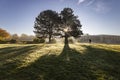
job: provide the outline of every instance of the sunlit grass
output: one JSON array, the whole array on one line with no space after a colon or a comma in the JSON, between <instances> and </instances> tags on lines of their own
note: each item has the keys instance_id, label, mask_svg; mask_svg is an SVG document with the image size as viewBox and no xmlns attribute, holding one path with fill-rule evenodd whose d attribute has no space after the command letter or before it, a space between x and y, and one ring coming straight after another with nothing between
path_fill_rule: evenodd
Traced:
<instances>
[{"instance_id":1,"label":"sunlit grass","mask_svg":"<svg viewBox=\"0 0 120 80\"><path fill-rule=\"evenodd\" d=\"M68 45L70 46L69 50L67 50L64 48L64 44L0 44L0 80L119 80L120 78L120 68L119 70L120 64L120 45L100 44L86 44L74 43L76 44L72 44ZM69 60L68 60L64 58L69 58Z\"/></svg>"}]
</instances>

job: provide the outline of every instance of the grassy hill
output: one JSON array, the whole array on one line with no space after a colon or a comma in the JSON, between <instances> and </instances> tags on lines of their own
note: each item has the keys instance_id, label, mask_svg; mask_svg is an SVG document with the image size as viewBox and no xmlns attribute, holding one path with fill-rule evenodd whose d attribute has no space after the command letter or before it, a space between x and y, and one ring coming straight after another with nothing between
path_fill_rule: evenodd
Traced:
<instances>
[{"instance_id":1,"label":"grassy hill","mask_svg":"<svg viewBox=\"0 0 120 80\"><path fill-rule=\"evenodd\" d=\"M120 80L120 45L94 44L70 44L70 48L65 46L62 44L31 44L27 45L17 44L0 44L0 80Z\"/></svg>"}]
</instances>

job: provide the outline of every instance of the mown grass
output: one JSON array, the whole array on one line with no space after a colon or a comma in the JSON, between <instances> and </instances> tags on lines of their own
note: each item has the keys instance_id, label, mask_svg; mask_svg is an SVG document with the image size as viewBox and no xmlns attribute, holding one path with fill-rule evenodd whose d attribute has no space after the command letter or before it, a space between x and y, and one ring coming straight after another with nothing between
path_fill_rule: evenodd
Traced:
<instances>
[{"instance_id":1,"label":"mown grass","mask_svg":"<svg viewBox=\"0 0 120 80\"><path fill-rule=\"evenodd\" d=\"M70 47L66 45L64 47L64 44L30 44L26 45L14 44L0 44L0 80L120 80L120 45L116 45L96 44L70 44Z\"/></svg>"}]
</instances>

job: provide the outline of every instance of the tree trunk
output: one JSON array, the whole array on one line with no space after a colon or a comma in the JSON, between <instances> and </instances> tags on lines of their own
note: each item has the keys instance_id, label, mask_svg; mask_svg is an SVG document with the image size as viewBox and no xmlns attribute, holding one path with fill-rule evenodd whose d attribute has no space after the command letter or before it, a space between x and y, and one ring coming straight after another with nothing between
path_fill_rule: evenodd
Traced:
<instances>
[{"instance_id":1,"label":"tree trunk","mask_svg":"<svg viewBox=\"0 0 120 80\"><path fill-rule=\"evenodd\" d=\"M65 31L65 43L64 41L65 45L68 45L68 35Z\"/></svg>"},{"instance_id":2,"label":"tree trunk","mask_svg":"<svg viewBox=\"0 0 120 80\"><path fill-rule=\"evenodd\" d=\"M49 43L51 43L52 33L52 26L50 26L49 29Z\"/></svg>"},{"instance_id":3,"label":"tree trunk","mask_svg":"<svg viewBox=\"0 0 120 80\"><path fill-rule=\"evenodd\" d=\"M51 37L52 37L49 33L49 43L51 43Z\"/></svg>"}]
</instances>

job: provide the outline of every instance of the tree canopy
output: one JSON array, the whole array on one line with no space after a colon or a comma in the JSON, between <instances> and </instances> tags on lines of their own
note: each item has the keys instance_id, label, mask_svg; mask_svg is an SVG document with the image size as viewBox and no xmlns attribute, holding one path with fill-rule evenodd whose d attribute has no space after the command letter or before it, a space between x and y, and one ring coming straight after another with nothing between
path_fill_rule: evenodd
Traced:
<instances>
[{"instance_id":1,"label":"tree canopy","mask_svg":"<svg viewBox=\"0 0 120 80\"><path fill-rule=\"evenodd\" d=\"M42 12L37 16L39 17L36 17L34 28L35 28L35 31L34 31L37 37L40 38L49 38L49 42L51 42L51 39L54 33L56 28L55 28L57 25L57 21L59 20L58 17L58 13L54 11L50 10L46 10Z\"/></svg>"},{"instance_id":2,"label":"tree canopy","mask_svg":"<svg viewBox=\"0 0 120 80\"><path fill-rule=\"evenodd\" d=\"M41 38L42 37L47 38L48 36L49 40L50 43L51 38L54 36L60 36L65 37L65 44L68 44L68 37L72 36L76 38L77 37L78 37L83 34L81 30L82 25L81 24L77 16L75 16L73 12L75 12L70 8L65 8L59 13L55 12L57 11L48 10L42 11L38 16L35 21L35 26L34 24L35 31L34 31L37 37Z\"/></svg>"},{"instance_id":3,"label":"tree canopy","mask_svg":"<svg viewBox=\"0 0 120 80\"><path fill-rule=\"evenodd\" d=\"M68 37L72 36L76 38L77 37L78 37L83 34L81 30L82 25L81 24L78 18L78 17L73 14L73 10L70 8L64 8L61 12L60 14L61 16L62 25L60 27L60 31L61 31L65 34L63 34L65 38L65 44L68 44Z\"/></svg>"},{"instance_id":4,"label":"tree canopy","mask_svg":"<svg viewBox=\"0 0 120 80\"><path fill-rule=\"evenodd\" d=\"M0 29L0 40L3 40L8 38L9 36L10 38L10 34L5 30L1 28Z\"/></svg>"}]
</instances>

